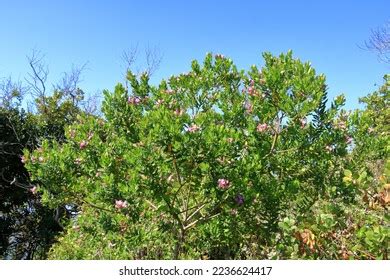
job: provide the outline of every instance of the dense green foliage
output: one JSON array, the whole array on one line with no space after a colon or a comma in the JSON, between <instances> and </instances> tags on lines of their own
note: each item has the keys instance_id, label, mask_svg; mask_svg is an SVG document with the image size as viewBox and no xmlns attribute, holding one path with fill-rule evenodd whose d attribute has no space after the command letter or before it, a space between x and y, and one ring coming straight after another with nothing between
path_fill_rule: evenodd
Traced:
<instances>
[{"instance_id":1,"label":"dense green foliage","mask_svg":"<svg viewBox=\"0 0 390 280\"><path fill-rule=\"evenodd\" d=\"M388 206L389 202L389 129L389 79L380 91L363 99L368 107L351 115L343 110L344 96L339 96L327 107L325 76L317 74L310 65L293 58L290 52L277 57L264 53L265 66L260 69L254 66L247 72L239 71L231 60L219 55L208 54L202 65L193 60L190 72L164 80L157 86L150 85L148 74L135 75L129 71L130 93L119 83L113 92L104 91L103 118L80 113L76 122L65 129L66 139L47 139L33 152L25 150L24 160L45 206L55 209L60 206L79 207L77 217L64 221L65 230L48 255L53 259L185 259L214 258L231 259L275 258L341 259L354 258L388 258L389 226Z\"/></svg>"},{"instance_id":2,"label":"dense green foliage","mask_svg":"<svg viewBox=\"0 0 390 280\"><path fill-rule=\"evenodd\" d=\"M0 257L8 259L21 259L44 258L59 231L63 230L58 218L69 215L63 204L53 210L41 204L39 195L35 195L35 189L21 159L24 149L33 150L40 146L42 139L53 139L60 142L64 142L64 131L65 125L70 124L75 120L75 116L80 112L79 106L69 95L59 90L55 91L52 96L35 98L36 112L27 112L21 107L22 93L19 87L14 87L10 82L7 87L11 90L1 92L2 102L0 108L0 229ZM83 96L82 91L77 91L79 101Z\"/></svg>"}]
</instances>

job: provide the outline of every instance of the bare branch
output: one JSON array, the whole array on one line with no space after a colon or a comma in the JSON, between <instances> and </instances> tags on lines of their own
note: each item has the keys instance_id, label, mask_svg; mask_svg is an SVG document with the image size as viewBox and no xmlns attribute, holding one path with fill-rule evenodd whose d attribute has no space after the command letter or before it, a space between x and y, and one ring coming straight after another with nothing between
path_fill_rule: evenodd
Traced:
<instances>
[{"instance_id":1,"label":"bare branch","mask_svg":"<svg viewBox=\"0 0 390 280\"><path fill-rule=\"evenodd\" d=\"M157 47L153 47L148 46L144 48L145 61L146 65L140 67L135 65L138 57L138 45L135 46L130 48L131 49L125 50L122 54L121 59L125 65L126 75L129 70L135 69L136 74L140 74L142 72L146 72L149 76L153 75L155 71L159 68L163 57L161 53Z\"/></svg>"},{"instance_id":2,"label":"bare branch","mask_svg":"<svg viewBox=\"0 0 390 280\"><path fill-rule=\"evenodd\" d=\"M15 186L26 190L30 190L32 188L32 184L26 184L19 182L17 177L13 177L13 179L11 180L4 177L4 170L3 168L0 172L2 180L7 183L11 186Z\"/></svg>"},{"instance_id":3,"label":"bare branch","mask_svg":"<svg viewBox=\"0 0 390 280\"><path fill-rule=\"evenodd\" d=\"M73 65L70 71L68 72L64 72L61 80L58 84L54 86L54 89L61 92L66 96L69 96L71 99L73 104L75 105L83 98L82 93L79 88L79 84L82 82L81 77L81 75L84 71L86 69L87 63L85 63L80 67Z\"/></svg>"},{"instance_id":4,"label":"bare branch","mask_svg":"<svg viewBox=\"0 0 390 280\"><path fill-rule=\"evenodd\" d=\"M66 94L70 94L74 92L77 88L80 82L82 82L81 77L82 72L86 69L87 63L84 63L83 65L79 67L74 65L73 64L70 72L64 72L60 83L58 83L55 87L55 89L58 89L62 91Z\"/></svg>"},{"instance_id":5,"label":"bare branch","mask_svg":"<svg viewBox=\"0 0 390 280\"><path fill-rule=\"evenodd\" d=\"M121 56L121 59L125 65L124 64L125 70L125 75L123 76L127 77L127 74L131 69L136 60L138 51L138 43L137 45L126 50L124 50ZM125 85L126 91L128 88L128 81L129 80L125 79Z\"/></svg>"},{"instance_id":6,"label":"bare branch","mask_svg":"<svg viewBox=\"0 0 390 280\"><path fill-rule=\"evenodd\" d=\"M3 108L10 108L19 106L25 92L25 89L20 81L14 82L11 77L9 77L0 82L0 107ZM15 98L17 101L14 103Z\"/></svg>"},{"instance_id":7,"label":"bare branch","mask_svg":"<svg viewBox=\"0 0 390 280\"><path fill-rule=\"evenodd\" d=\"M132 68L136 60L138 51L138 45L135 46L123 51L121 58L121 59L125 65L126 73Z\"/></svg>"},{"instance_id":8,"label":"bare branch","mask_svg":"<svg viewBox=\"0 0 390 280\"><path fill-rule=\"evenodd\" d=\"M154 47L155 48L151 48L149 45L145 50L146 64L146 73L147 71L148 76L152 76L154 73L159 67L161 63L163 57L161 53L158 48Z\"/></svg>"},{"instance_id":9,"label":"bare branch","mask_svg":"<svg viewBox=\"0 0 390 280\"><path fill-rule=\"evenodd\" d=\"M81 107L85 113L86 112L88 114L100 116L101 114L99 106L100 102L101 104L102 95L99 93L95 93L97 94L89 95L88 95L86 99L81 103Z\"/></svg>"},{"instance_id":10,"label":"bare branch","mask_svg":"<svg viewBox=\"0 0 390 280\"><path fill-rule=\"evenodd\" d=\"M36 95L44 100L46 92L46 83L49 72L48 67L43 63L44 56L39 51L33 50L31 56L27 56L27 59L32 72L33 73L28 73L29 78L26 78L26 81Z\"/></svg>"},{"instance_id":11,"label":"bare branch","mask_svg":"<svg viewBox=\"0 0 390 280\"><path fill-rule=\"evenodd\" d=\"M371 35L369 40L365 42L365 49L372 51L378 54L379 59L387 63L390 63L390 21L385 24L385 25L374 30L371 30Z\"/></svg>"}]
</instances>

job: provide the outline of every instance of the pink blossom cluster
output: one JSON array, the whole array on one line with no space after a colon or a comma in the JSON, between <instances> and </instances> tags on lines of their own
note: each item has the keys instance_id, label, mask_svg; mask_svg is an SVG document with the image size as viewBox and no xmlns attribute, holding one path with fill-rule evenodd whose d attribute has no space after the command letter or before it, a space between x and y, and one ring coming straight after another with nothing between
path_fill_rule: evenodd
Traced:
<instances>
[{"instance_id":1,"label":"pink blossom cluster","mask_svg":"<svg viewBox=\"0 0 390 280\"><path fill-rule=\"evenodd\" d=\"M134 96L132 96L128 98L128 104L135 105L139 105L142 101L140 97Z\"/></svg>"},{"instance_id":2,"label":"pink blossom cluster","mask_svg":"<svg viewBox=\"0 0 390 280\"><path fill-rule=\"evenodd\" d=\"M128 203L127 201L119 200L115 200L115 207L116 209L120 209L127 208L128 207Z\"/></svg>"},{"instance_id":3,"label":"pink blossom cluster","mask_svg":"<svg viewBox=\"0 0 390 280\"><path fill-rule=\"evenodd\" d=\"M253 104L248 101L246 101L244 105L244 107L246 111L246 113L250 114L251 113L253 112Z\"/></svg>"},{"instance_id":4,"label":"pink blossom cluster","mask_svg":"<svg viewBox=\"0 0 390 280\"><path fill-rule=\"evenodd\" d=\"M249 95L252 96L256 96L256 92L254 87L253 86L249 86L247 89Z\"/></svg>"},{"instance_id":5,"label":"pink blossom cluster","mask_svg":"<svg viewBox=\"0 0 390 280\"><path fill-rule=\"evenodd\" d=\"M175 115L178 116L182 116L184 114L184 110L182 109L177 108L174 112Z\"/></svg>"},{"instance_id":6,"label":"pink blossom cluster","mask_svg":"<svg viewBox=\"0 0 390 280\"><path fill-rule=\"evenodd\" d=\"M197 124L193 124L187 128L187 131L190 133L194 133L198 131L199 129L200 131L200 126L196 125Z\"/></svg>"},{"instance_id":7,"label":"pink blossom cluster","mask_svg":"<svg viewBox=\"0 0 390 280\"><path fill-rule=\"evenodd\" d=\"M94 134L94 133L90 131L87 136L87 140L89 141L83 140L79 143L79 147L81 150L86 148L88 145L90 140L93 138Z\"/></svg>"},{"instance_id":8,"label":"pink blossom cluster","mask_svg":"<svg viewBox=\"0 0 390 280\"><path fill-rule=\"evenodd\" d=\"M338 123L337 121L336 128L337 128L341 130L345 130L347 127L345 122L343 121L339 121Z\"/></svg>"},{"instance_id":9,"label":"pink blossom cluster","mask_svg":"<svg viewBox=\"0 0 390 280\"><path fill-rule=\"evenodd\" d=\"M265 131L270 127L265 123L260 123L262 124L258 124L256 129L258 133L259 132L263 132Z\"/></svg>"},{"instance_id":10,"label":"pink blossom cluster","mask_svg":"<svg viewBox=\"0 0 390 280\"><path fill-rule=\"evenodd\" d=\"M36 186L34 186L30 189L29 190L30 192L35 195L37 193L38 189Z\"/></svg>"},{"instance_id":11,"label":"pink blossom cluster","mask_svg":"<svg viewBox=\"0 0 390 280\"><path fill-rule=\"evenodd\" d=\"M34 163L37 161L37 158L35 156L31 156L31 162ZM23 156L21 158L21 162L24 163L28 162L27 161L27 158ZM40 156L38 159L39 162L42 162L40 163L44 162L45 158L44 160L44 157Z\"/></svg>"},{"instance_id":12,"label":"pink blossom cluster","mask_svg":"<svg viewBox=\"0 0 390 280\"><path fill-rule=\"evenodd\" d=\"M21 161L23 164L27 162L27 158L23 156L21 156Z\"/></svg>"},{"instance_id":13,"label":"pink blossom cluster","mask_svg":"<svg viewBox=\"0 0 390 280\"><path fill-rule=\"evenodd\" d=\"M300 124L301 128L305 128L307 124L307 119L305 118L301 118L300 120Z\"/></svg>"},{"instance_id":14,"label":"pink blossom cluster","mask_svg":"<svg viewBox=\"0 0 390 280\"><path fill-rule=\"evenodd\" d=\"M250 86L246 88L248 89L246 89L249 95L252 96L256 96L256 94L257 96L256 91L254 86L255 84L253 80L251 80L249 85Z\"/></svg>"},{"instance_id":15,"label":"pink blossom cluster","mask_svg":"<svg viewBox=\"0 0 390 280\"><path fill-rule=\"evenodd\" d=\"M353 138L349 136L347 136L346 139L346 144L348 144L348 145L352 143L353 142Z\"/></svg>"},{"instance_id":16,"label":"pink blossom cluster","mask_svg":"<svg viewBox=\"0 0 390 280\"><path fill-rule=\"evenodd\" d=\"M88 142L84 140L82 140L79 145L80 149L82 149L86 148L86 147L88 144Z\"/></svg>"},{"instance_id":17,"label":"pink blossom cluster","mask_svg":"<svg viewBox=\"0 0 390 280\"><path fill-rule=\"evenodd\" d=\"M218 187L221 189L228 189L230 187L230 183L229 180L222 178L220 179L218 179Z\"/></svg>"}]
</instances>

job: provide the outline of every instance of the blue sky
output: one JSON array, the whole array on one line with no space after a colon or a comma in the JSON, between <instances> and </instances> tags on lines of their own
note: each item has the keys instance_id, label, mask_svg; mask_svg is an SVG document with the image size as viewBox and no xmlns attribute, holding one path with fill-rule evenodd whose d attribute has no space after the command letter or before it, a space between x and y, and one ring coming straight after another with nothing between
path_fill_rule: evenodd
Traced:
<instances>
[{"instance_id":1,"label":"blue sky","mask_svg":"<svg viewBox=\"0 0 390 280\"><path fill-rule=\"evenodd\" d=\"M62 73L69 70L73 64L80 65L87 62L88 66L83 75L82 88L89 93L95 93L105 89L112 89L116 83L123 80L124 67L120 57L123 51L137 45L140 51L146 46L157 47L163 55L160 69L154 74L153 81L157 82L162 78L188 71L192 59L203 59L207 52L221 53L232 58L239 68L247 68L252 64L263 65L261 54L265 50L277 54L292 49L295 57L305 61L311 61L314 68L327 76L330 99L341 92L347 95L347 109L358 107L358 98L371 92L377 88L376 84L381 84L383 75L390 72L390 66L379 62L374 54L359 48L370 35L370 29L383 25L390 17L390 4L389 0L351 1L334 0L322 1L203 1L74 1L36 1L0 0L0 77L11 76L16 79L23 79L28 69L26 57L34 48L43 52L50 71L50 83L57 82ZM142 55L138 63L142 65Z\"/></svg>"}]
</instances>

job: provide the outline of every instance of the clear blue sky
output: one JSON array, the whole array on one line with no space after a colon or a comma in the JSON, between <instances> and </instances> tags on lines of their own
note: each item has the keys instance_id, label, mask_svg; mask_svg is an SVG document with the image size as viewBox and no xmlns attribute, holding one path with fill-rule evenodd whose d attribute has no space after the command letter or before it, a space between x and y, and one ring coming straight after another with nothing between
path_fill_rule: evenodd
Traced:
<instances>
[{"instance_id":1,"label":"clear blue sky","mask_svg":"<svg viewBox=\"0 0 390 280\"><path fill-rule=\"evenodd\" d=\"M46 60L50 70L50 82L56 82L62 73L70 69L72 64L80 65L88 61L88 67L83 76L82 88L91 94L104 89L112 89L116 83L123 80L123 64L120 58L122 51L138 44L139 49L147 45L157 46L163 55L161 67L155 74L153 80L157 81L172 74L178 74L188 70L192 59L203 59L206 52L222 53L232 58L240 68L247 68L253 64L263 65L261 54L265 50L277 54L292 49L295 56L303 60L309 60L317 71L326 75L331 98L340 93L345 93L347 97L347 108L356 108L358 104L357 99L376 89L375 83L380 84L385 73L390 71L390 66L379 62L375 55L359 48L370 35L370 29L378 27L390 19L390 0L351 1L334 0L320 1L203 1L117 1L113 0L109 1L38 1L0 0L0 77L12 76L16 79L25 77L27 69L26 56L35 48L46 54Z\"/></svg>"}]
</instances>

